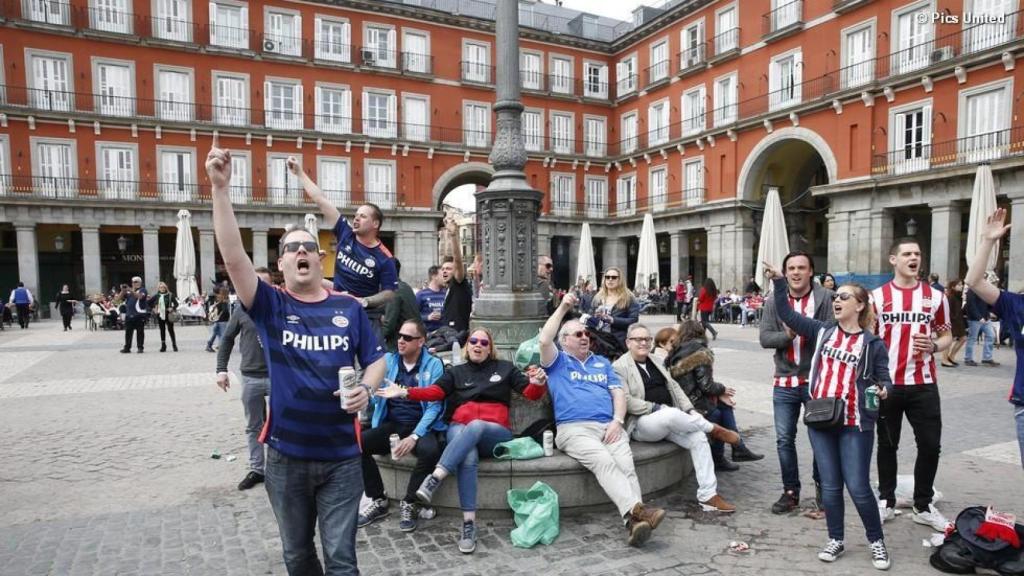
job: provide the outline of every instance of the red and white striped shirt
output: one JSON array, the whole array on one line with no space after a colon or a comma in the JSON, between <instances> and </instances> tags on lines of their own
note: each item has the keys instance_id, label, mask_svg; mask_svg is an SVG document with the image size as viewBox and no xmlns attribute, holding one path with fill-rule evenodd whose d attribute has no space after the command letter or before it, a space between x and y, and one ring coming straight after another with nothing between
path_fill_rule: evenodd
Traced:
<instances>
[{"instance_id":1,"label":"red and white striped shirt","mask_svg":"<svg viewBox=\"0 0 1024 576\"><path fill-rule=\"evenodd\" d=\"M950 330L949 304L944 294L922 281L912 288L900 288L891 281L872 291L871 298L876 316L875 332L885 343L888 349L890 374L894 385L910 385L933 384L937 382L934 356L929 352L914 355L913 346L913 335L918 334L932 335Z\"/></svg>"},{"instance_id":2,"label":"red and white striped shirt","mask_svg":"<svg viewBox=\"0 0 1024 576\"><path fill-rule=\"evenodd\" d=\"M805 296L798 298L788 294L788 304L797 313L809 318L814 316L815 303L812 289ZM802 336L797 335L786 350L786 359L798 367L802 359L803 349L808 340ZM775 376L774 381L774 386L786 388L798 387L807 383L807 374L795 376Z\"/></svg>"},{"instance_id":3,"label":"red and white striped shirt","mask_svg":"<svg viewBox=\"0 0 1024 576\"><path fill-rule=\"evenodd\" d=\"M827 341L822 344L816 373L818 377L810 394L812 398L844 398L846 406L845 413L847 426L860 426L859 393L856 383L859 363L863 355L864 333L851 334L837 328Z\"/></svg>"}]
</instances>

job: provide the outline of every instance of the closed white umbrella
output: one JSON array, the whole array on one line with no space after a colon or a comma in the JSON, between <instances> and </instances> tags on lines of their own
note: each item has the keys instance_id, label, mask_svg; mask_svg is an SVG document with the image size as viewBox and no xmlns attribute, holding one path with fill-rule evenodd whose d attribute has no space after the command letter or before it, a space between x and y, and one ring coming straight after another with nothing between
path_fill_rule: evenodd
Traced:
<instances>
[{"instance_id":1,"label":"closed white umbrella","mask_svg":"<svg viewBox=\"0 0 1024 576\"><path fill-rule=\"evenodd\" d=\"M317 219L315 215L311 213L307 213L304 217L304 222L305 228L316 240L319 247L319 234L318 223Z\"/></svg>"},{"instance_id":2,"label":"closed white umbrella","mask_svg":"<svg viewBox=\"0 0 1024 576\"><path fill-rule=\"evenodd\" d=\"M768 192L762 224L757 259L755 266L755 282L766 291L771 287L766 285L764 277L764 267L762 263L767 263L777 270L781 270L782 262L789 249L788 235L777 187L771 187Z\"/></svg>"},{"instance_id":3,"label":"closed white umbrella","mask_svg":"<svg viewBox=\"0 0 1024 576\"><path fill-rule=\"evenodd\" d=\"M176 293L179 298L186 298L200 293L195 279L196 267L196 259L194 243L191 228L191 216L189 210L179 210L178 217L174 266L174 274L176 281Z\"/></svg>"},{"instance_id":4,"label":"closed white umbrella","mask_svg":"<svg viewBox=\"0 0 1024 576\"><path fill-rule=\"evenodd\" d=\"M648 212L644 217L639 244L639 251L635 277L634 290L648 290L652 279L657 281L659 273L658 260L655 232L652 214Z\"/></svg>"},{"instance_id":5,"label":"closed white umbrella","mask_svg":"<svg viewBox=\"0 0 1024 576\"><path fill-rule=\"evenodd\" d=\"M579 249L576 262L577 269L574 280L578 283L581 279L584 281L589 281L594 285L596 280L596 270L591 233L589 223L585 222L582 225Z\"/></svg>"},{"instance_id":6,"label":"closed white umbrella","mask_svg":"<svg viewBox=\"0 0 1024 576\"><path fill-rule=\"evenodd\" d=\"M997 208L995 187L990 164L982 164L978 167L974 184L970 208L969 225L965 257L968 262L972 262L976 255L980 242L979 238L980 232L987 219ZM988 257L985 270L990 272L995 269L999 247L999 242L997 241Z\"/></svg>"}]
</instances>

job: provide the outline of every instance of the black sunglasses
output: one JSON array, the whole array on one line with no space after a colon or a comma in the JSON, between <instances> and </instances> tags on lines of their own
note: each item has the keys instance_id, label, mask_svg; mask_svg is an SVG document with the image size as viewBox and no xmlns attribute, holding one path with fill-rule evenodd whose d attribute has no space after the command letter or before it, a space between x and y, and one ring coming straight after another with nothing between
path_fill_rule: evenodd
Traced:
<instances>
[{"instance_id":1,"label":"black sunglasses","mask_svg":"<svg viewBox=\"0 0 1024 576\"><path fill-rule=\"evenodd\" d=\"M489 346L490 342L488 339L484 338L470 337L468 340L469 343L473 345L479 345L485 347Z\"/></svg>"},{"instance_id":2,"label":"black sunglasses","mask_svg":"<svg viewBox=\"0 0 1024 576\"><path fill-rule=\"evenodd\" d=\"M319 247L317 243L312 241L294 241L285 243L281 246L284 253L293 253L298 252L300 248L304 248L307 252L318 253Z\"/></svg>"},{"instance_id":3,"label":"black sunglasses","mask_svg":"<svg viewBox=\"0 0 1024 576\"><path fill-rule=\"evenodd\" d=\"M422 337L415 335L410 335L402 333L398 333L398 338L406 342L412 342Z\"/></svg>"},{"instance_id":4,"label":"black sunglasses","mask_svg":"<svg viewBox=\"0 0 1024 576\"><path fill-rule=\"evenodd\" d=\"M837 299L845 302L851 299L857 299L854 295L848 292L841 293L833 293L833 301Z\"/></svg>"},{"instance_id":5,"label":"black sunglasses","mask_svg":"<svg viewBox=\"0 0 1024 576\"><path fill-rule=\"evenodd\" d=\"M617 275L605 275L604 278L607 279L617 279L620 277Z\"/></svg>"},{"instance_id":6,"label":"black sunglasses","mask_svg":"<svg viewBox=\"0 0 1024 576\"><path fill-rule=\"evenodd\" d=\"M585 336L588 336L586 332L586 331L581 330L569 333L572 336L576 338L581 338Z\"/></svg>"}]
</instances>

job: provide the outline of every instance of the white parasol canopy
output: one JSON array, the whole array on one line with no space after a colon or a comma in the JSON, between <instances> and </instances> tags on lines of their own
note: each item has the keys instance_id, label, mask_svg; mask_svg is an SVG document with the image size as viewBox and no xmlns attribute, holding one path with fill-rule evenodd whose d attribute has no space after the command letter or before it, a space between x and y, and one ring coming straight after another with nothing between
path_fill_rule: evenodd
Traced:
<instances>
[{"instance_id":1,"label":"white parasol canopy","mask_svg":"<svg viewBox=\"0 0 1024 576\"><path fill-rule=\"evenodd\" d=\"M579 248L576 263L577 270L574 279L577 282L581 280L588 281L595 285L596 283L596 270L592 238L589 223L585 222L582 225Z\"/></svg>"},{"instance_id":2,"label":"white parasol canopy","mask_svg":"<svg viewBox=\"0 0 1024 576\"><path fill-rule=\"evenodd\" d=\"M176 292L178 297L183 299L200 293L195 279L196 267L196 256L191 227L191 213L187 210L179 210L178 217L174 266L174 274L176 281Z\"/></svg>"},{"instance_id":3,"label":"white parasol canopy","mask_svg":"<svg viewBox=\"0 0 1024 576\"><path fill-rule=\"evenodd\" d=\"M763 263L767 263L781 272L782 262L789 250L788 235L777 187L770 187L768 193L760 235L760 239L755 267L755 282L766 292L770 287L765 284Z\"/></svg>"},{"instance_id":4,"label":"white parasol canopy","mask_svg":"<svg viewBox=\"0 0 1024 576\"><path fill-rule=\"evenodd\" d=\"M652 278L656 283L659 275L658 258L655 232L652 214L648 212L644 217L639 244L639 251L635 277L634 290L649 290Z\"/></svg>"},{"instance_id":5,"label":"white parasol canopy","mask_svg":"<svg viewBox=\"0 0 1024 576\"><path fill-rule=\"evenodd\" d=\"M316 216L311 213L307 213L304 217L304 227L316 240L319 247L319 234L318 221Z\"/></svg>"},{"instance_id":6,"label":"white parasol canopy","mask_svg":"<svg viewBox=\"0 0 1024 576\"><path fill-rule=\"evenodd\" d=\"M982 164L978 166L971 200L968 232L965 256L968 263L973 262L980 242L980 232L987 219L997 209L995 187L990 164ZM987 271L993 271L996 265L1000 242L996 242L988 258L985 269Z\"/></svg>"}]
</instances>

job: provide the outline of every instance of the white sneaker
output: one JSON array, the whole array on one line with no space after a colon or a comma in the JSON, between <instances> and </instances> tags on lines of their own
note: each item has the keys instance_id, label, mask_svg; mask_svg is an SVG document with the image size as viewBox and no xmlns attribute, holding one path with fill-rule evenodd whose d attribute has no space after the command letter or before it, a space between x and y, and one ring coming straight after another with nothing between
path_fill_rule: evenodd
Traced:
<instances>
[{"instance_id":1,"label":"white sneaker","mask_svg":"<svg viewBox=\"0 0 1024 576\"><path fill-rule=\"evenodd\" d=\"M889 556L883 540L880 539L876 541L871 542L869 546L872 554L872 562L874 567L879 570L888 570L891 565L891 560Z\"/></svg>"},{"instance_id":2,"label":"white sneaker","mask_svg":"<svg viewBox=\"0 0 1024 576\"><path fill-rule=\"evenodd\" d=\"M817 555L820 560L826 562L833 562L839 558L845 551L844 542L839 540L831 539Z\"/></svg>"},{"instance_id":3,"label":"white sneaker","mask_svg":"<svg viewBox=\"0 0 1024 576\"><path fill-rule=\"evenodd\" d=\"M879 510L881 522L884 523L895 518L895 508L888 507L886 501L880 501L879 504Z\"/></svg>"},{"instance_id":4,"label":"white sneaker","mask_svg":"<svg viewBox=\"0 0 1024 576\"><path fill-rule=\"evenodd\" d=\"M913 510L913 521L918 524L927 525L939 532L944 532L951 522L930 503L926 511L918 511L915 506Z\"/></svg>"}]
</instances>

